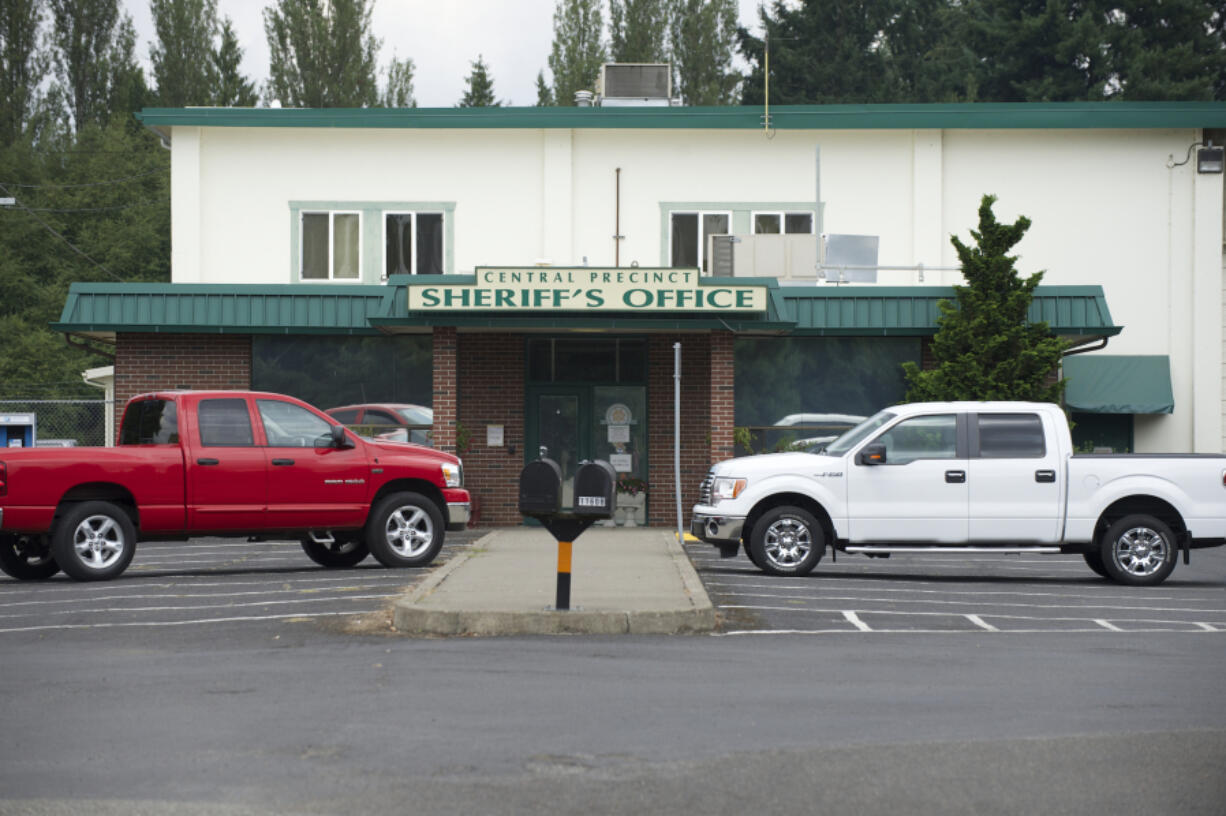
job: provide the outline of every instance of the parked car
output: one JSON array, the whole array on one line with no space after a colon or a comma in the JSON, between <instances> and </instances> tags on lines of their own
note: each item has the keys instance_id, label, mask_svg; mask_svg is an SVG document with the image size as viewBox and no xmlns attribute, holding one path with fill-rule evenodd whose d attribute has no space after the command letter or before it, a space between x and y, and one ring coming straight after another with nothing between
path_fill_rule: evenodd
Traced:
<instances>
[{"instance_id":1,"label":"parked car","mask_svg":"<svg viewBox=\"0 0 1226 816\"><path fill-rule=\"evenodd\" d=\"M822 430L821 434L795 440L791 445L791 449L812 453L820 452L824 447L844 433L864 420L865 416L836 413L796 413L787 415L775 422L775 427L794 427L800 430Z\"/></svg>"},{"instance_id":2,"label":"parked car","mask_svg":"<svg viewBox=\"0 0 1226 816\"><path fill-rule=\"evenodd\" d=\"M461 460L452 454L427 448L363 439L311 406L284 395L244 391L166 391L133 396L123 414L117 447L13 448L0 451L0 570L20 580L47 578L61 570L80 581L118 577L131 562L138 539L168 540L210 534L242 539L297 538L308 557L325 567L351 567L370 555L387 567L418 567L431 563L443 545L445 530L462 530L470 519L471 495L463 488Z\"/></svg>"},{"instance_id":3,"label":"parked car","mask_svg":"<svg viewBox=\"0 0 1226 816\"><path fill-rule=\"evenodd\" d=\"M423 445L430 445L430 428L433 423L433 410L429 407L414 404L392 403L350 405L327 409L325 413L364 436L375 437L383 441L410 442Z\"/></svg>"},{"instance_id":4,"label":"parked car","mask_svg":"<svg viewBox=\"0 0 1226 816\"><path fill-rule=\"evenodd\" d=\"M35 447L74 447L78 445L77 439L59 438L40 438L35 441Z\"/></svg>"},{"instance_id":5,"label":"parked car","mask_svg":"<svg viewBox=\"0 0 1226 816\"><path fill-rule=\"evenodd\" d=\"M1080 553L1091 571L1125 585L1157 586L1170 575L1181 552L1187 564L1192 549L1226 546L1226 456L1215 454L1075 455L1066 416L1057 404L1016 402L959 402L899 405L881 411L832 442L819 454L792 452L728 459L713 466L702 484L690 524L693 535L718 547L722 557L734 557L743 545L751 562L769 574L799 576L810 572L827 551L887 558L890 554L1031 553Z\"/></svg>"}]
</instances>

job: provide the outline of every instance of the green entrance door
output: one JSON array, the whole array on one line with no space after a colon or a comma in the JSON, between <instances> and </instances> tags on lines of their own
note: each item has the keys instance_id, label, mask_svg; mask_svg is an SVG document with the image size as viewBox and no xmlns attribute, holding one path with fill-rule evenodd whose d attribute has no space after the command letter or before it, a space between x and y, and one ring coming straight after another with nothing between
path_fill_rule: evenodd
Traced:
<instances>
[{"instance_id":1,"label":"green entrance door","mask_svg":"<svg viewBox=\"0 0 1226 816\"><path fill-rule=\"evenodd\" d=\"M590 450L585 443L590 435L582 422L585 417L583 389L563 389L552 387L544 389L534 389L529 398L529 427L527 457L531 459L537 457L551 459L558 463L562 473L563 485L562 497L564 511L572 509L574 477L580 461L590 458Z\"/></svg>"}]
</instances>

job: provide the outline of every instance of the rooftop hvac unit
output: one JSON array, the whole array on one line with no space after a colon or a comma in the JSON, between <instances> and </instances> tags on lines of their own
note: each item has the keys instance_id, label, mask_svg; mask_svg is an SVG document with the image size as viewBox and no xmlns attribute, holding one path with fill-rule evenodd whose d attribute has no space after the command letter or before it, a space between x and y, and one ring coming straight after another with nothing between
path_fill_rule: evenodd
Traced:
<instances>
[{"instance_id":1,"label":"rooftop hvac unit","mask_svg":"<svg viewBox=\"0 0 1226 816\"><path fill-rule=\"evenodd\" d=\"M668 104L671 96L671 69L669 64L625 64L609 63L602 66L600 90L603 105L611 101L615 104Z\"/></svg>"}]
</instances>

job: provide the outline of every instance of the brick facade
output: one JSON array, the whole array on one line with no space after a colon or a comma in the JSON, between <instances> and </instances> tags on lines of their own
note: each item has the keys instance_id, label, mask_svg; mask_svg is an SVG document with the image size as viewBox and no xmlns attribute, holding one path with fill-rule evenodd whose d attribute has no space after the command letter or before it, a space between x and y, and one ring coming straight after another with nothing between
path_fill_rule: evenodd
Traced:
<instances>
[{"instance_id":1,"label":"brick facade","mask_svg":"<svg viewBox=\"0 0 1226 816\"><path fill-rule=\"evenodd\" d=\"M443 451L456 452L457 361L457 330L453 327L435 327L432 333L432 384L433 400L432 405L434 416L432 436L434 446Z\"/></svg>"},{"instance_id":2,"label":"brick facade","mask_svg":"<svg viewBox=\"0 0 1226 816\"><path fill-rule=\"evenodd\" d=\"M458 386L458 422L468 436L468 449L459 453L463 458L466 485L474 495L475 523L484 526L514 525L523 522L518 510L518 480L524 461L525 425L525 379L524 339L521 334L474 334L459 335L456 359L460 374ZM501 425L503 429L503 444L500 448L486 445L488 425ZM439 396L436 390L434 407L436 435L440 417ZM434 365L437 373L439 363L437 356Z\"/></svg>"}]
</instances>

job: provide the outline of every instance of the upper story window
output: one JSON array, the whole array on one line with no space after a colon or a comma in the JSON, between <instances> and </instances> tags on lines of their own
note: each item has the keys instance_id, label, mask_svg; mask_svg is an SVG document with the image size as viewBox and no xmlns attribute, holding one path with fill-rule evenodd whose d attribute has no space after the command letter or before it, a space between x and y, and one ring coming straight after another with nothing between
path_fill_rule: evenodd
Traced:
<instances>
[{"instance_id":1,"label":"upper story window","mask_svg":"<svg viewBox=\"0 0 1226 816\"><path fill-rule=\"evenodd\" d=\"M752 228L755 234L813 234L814 216L812 212L805 212L753 212Z\"/></svg>"},{"instance_id":2,"label":"upper story window","mask_svg":"<svg viewBox=\"0 0 1226 816\"><path fill-rule=\"evenodd\" d=\"M384 212L384 237L385 253L383 275L410 274L445 274L444 249L444 212Z\"/></svg>"},{"instance_id":3,"label":"upper story window","mask_svg":"<svg viewBox=\"0 0 1226 816\"><path fill-rule=\"evenodd\" d=\"M359 212L340 211L318 212L303 211L301 217L300 276L302 280L360 280L361 260L361 216Z\"/></svg>"},{"instance_id":4,"label":"upper story window","mask_svg":"<svg viewBox=\"0 0 1226 816\"><path fill-rule=\"evenodd\" d=\"M670 215L670 236L671 256L670 267L699 267L705 274L709 266L709 260L706 256L709 250L709 239L710 235L731 234L732 215L730 211L672 211Z\"/></svg>"}]
</instances>

